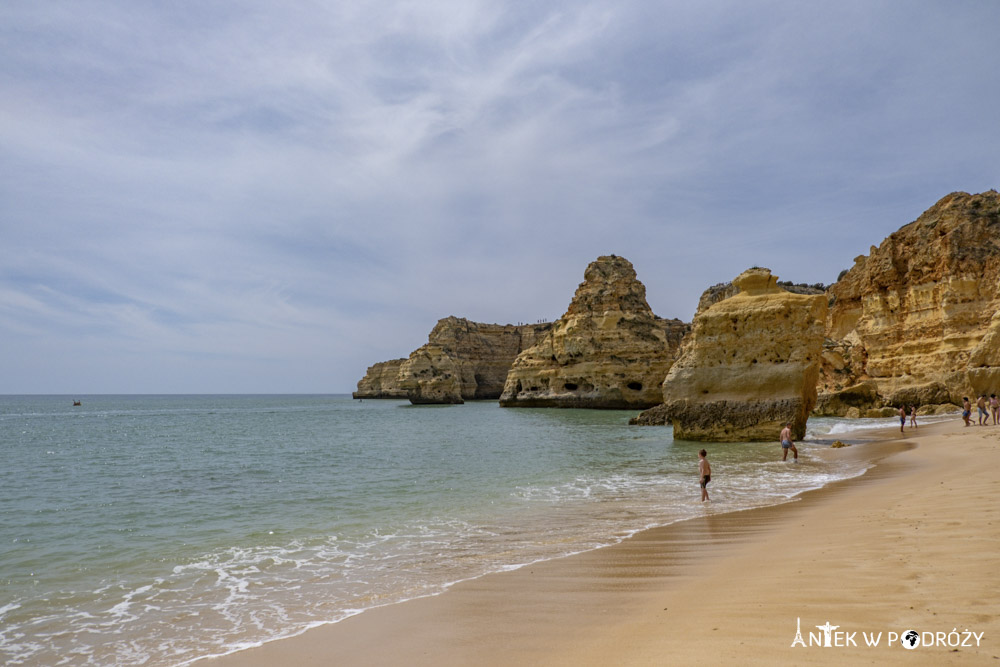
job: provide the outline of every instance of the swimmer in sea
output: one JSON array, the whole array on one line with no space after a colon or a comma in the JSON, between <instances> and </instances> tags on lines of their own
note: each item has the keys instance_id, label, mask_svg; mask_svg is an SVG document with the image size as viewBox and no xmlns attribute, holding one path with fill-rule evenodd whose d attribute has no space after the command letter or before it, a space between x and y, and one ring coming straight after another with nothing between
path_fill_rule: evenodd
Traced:
<instances>
[{"instance_id":1,"label":"swimmer in sea","mask_svg":"<svg viewBox=\"0 0 1000 667\"><path fill-rule=\"evenodd\" d=\"M703 449L699 451L699 461L698 465L701 490L702 497L701 498L702 502L710 500L707 490L707 485L711 480L711 467L707 459L707 451Z\"/></svg>"},{"instance_id":2,"label":"swimmer in sea","mask_svg":"<svg viewBox=\"0 0 1000 667\"><path fill-rule=\"evenodd\" d=\"M797 449L794 445L791 433L791 422L787 422L785 427L781 432L779 437L783 452L782 462L786 460L789 449L793 452L795 462L798 463L798 454Z\"/></svg>"}]
</instances>

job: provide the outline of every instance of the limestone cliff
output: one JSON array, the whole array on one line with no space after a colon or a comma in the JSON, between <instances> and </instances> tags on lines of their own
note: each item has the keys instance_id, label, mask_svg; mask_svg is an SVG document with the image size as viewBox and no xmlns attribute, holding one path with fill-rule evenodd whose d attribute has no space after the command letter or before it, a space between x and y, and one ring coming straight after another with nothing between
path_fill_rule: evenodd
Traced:
<instances>
[{"instance_id":1,"label":"limestone cliff","mask_svg":"<svg viewBox=\"0 0 1000 667\"><path fill-rule=\"evenodd\" d=\"M400 367L407 359L400 358L374 364L368 368L364 377L358 382L357 389L352 395L355 399L407 398L406 391L399 386L397 380Z\"/></svg>"},{"instance_id":2,"label":"limestone cliff","mask_svg":"<svg viewBox=\"0 0 1000 667\"><path fill-rule=\"evenodd\" d=\"M428 343L415 350L400 366L397 383L413 404L433 404L462 403L466 400L499 398L509 369L517 355L550 329L551 324L524 325L520 326L476 323L463 318L449 317L439 321L428 336Z\"/></svg>"},{"instance_id":3,"label":"limestone cliff","mask_svg":"<svg viewBox=\"0 0 1000 667\"><path fill-rule=\"evenodd\" d=\"M784 424L791 421L796 438L804 436L806 420L815 403L827 305L825 295L794 294L777 286L776 279L768 269L754 268L743 273L733 281L740 293L715 302L697 314L679 359L672 366L663 384L663 407L657 409L674 425L674 438L717 441L775 440Z\"/></svg>"},{"instance_id":4,"label":"limestone cliff","mask_svg":"<svg viewBox=\"0 0 1000 667\"><path fill-rule=\"evenodd\" d=\"M696 315L715 304L738 294L740 290L734 282L726 282L714 285L706 289L701 295L696 311ZM827 287L821 283L811 284L803 284L786 281L784 282L775 282L776 286L786 291L798 294L812 295L825 294Z\"/></svg>"},{"instance_id":5,"label":"limestone cliff","mask_svg":"<svg viewBox=\"0 0 1000 667\"><path fill-rule=\"evenodd\" d=\"M740 290L732 281L714 285L706 289L701 296L696 311L696 316L713 305L738 294Z\"/></svg>"},{"instance_id":6,"label":"limestone cliff","mask_svg":"<svg viewBox=\"0 0 1000 667\"><path fill-rule=\"evenodd\" d=\"M875 383L867 380L834 392L819 393L814 411L815 415L828 416L844 416L861 417L868 411L881 406L882 402ZM824 349L824 358L827 353Z\"/></svg>"},{"instance_id":7,"label":"limestone cliff","mask_svg":"<svg viewBox=\"0 0 1000 667\"><path fill-rule=\"evenodd\" d=\"M625 409L649 407L661 402L660 386L676 355L679 345L690 326L678 320L665 320L654 315L645 298L645 287L637 278L632 264L623 258L611 255L600 257L589 265L566 313L553 324L551 332L517 357L507 377L500 403L506 407L571 407Z\"/></svg>"},{"instance_id":8,"label":"limestone cliff","mask_svg":"<svg viewBox=\"0 0 1000 667\"><path fill-rule=\"evenodd\" d=\"M975 385L991 385L1000 390L994 369L1000 361L988 351L996 346L985 338L1000 304L1000 196L995 190L979 194L953 193L941 199L917 219L892 234L866 256L856 257L854 266L829 290L833 302L828 321L828 345L823 357L822 390L833 393L863 381L873 381L883 402L956 402Z\"/></svg>"},{"instance_id":9,"label":"limestone cliff","mask_svg":"<svg viewBox=\"0 0 1000 667\"><path fill-rule=\"evenodd\" d=\"M991 394L1000 394L1000 310L993 315L989 328L980 343L972 352L968 366L968 377L972 395Z\"/></svg>"}]
</instances>

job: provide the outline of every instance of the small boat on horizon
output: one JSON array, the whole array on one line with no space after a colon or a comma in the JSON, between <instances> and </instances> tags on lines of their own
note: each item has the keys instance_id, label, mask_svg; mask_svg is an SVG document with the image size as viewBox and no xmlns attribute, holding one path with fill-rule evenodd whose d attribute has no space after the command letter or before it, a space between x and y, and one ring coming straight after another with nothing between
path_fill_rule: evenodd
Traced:
<instances>
[{"instance_id":1,"label":"small boat on horizon","mask_svg":"<svg viewBox=\"0 0 1000 667\"><path fill-rule=\"evenodd\" d=\"M81 401L77 400L74 400L73 402L73 406L80 406L82 405Z\"/></svg>"}]
</instances>

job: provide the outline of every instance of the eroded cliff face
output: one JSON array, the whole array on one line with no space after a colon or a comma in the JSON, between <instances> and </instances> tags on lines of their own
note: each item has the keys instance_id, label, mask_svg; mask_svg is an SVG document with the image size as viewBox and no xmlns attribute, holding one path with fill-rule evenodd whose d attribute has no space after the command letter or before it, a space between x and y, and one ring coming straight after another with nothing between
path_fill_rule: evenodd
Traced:
<instances>
[{"instance_id":1,"label":"eroded cliff face","mask_svg":"<svg viewBox=\"0 0 1000 667\"><path fill-rule=\"evenodd\" d=\"M930 403L958 402L974 385L995 384L997 359L989 354L990 344L980 350L1000 302L1000 197L996 190L979 194L953 193L943 198L913 222L893 233L866 256L857 257L854 266L829 290L833 300L828 323L829 340L824 355L822 390L833 393L863 381L873 381L883 402L894 404L907 402Z\"/></svg>"},{"instance_id":2,"label":"eroded cliff face","mask_svg":"<svg viewBox=\"0 0 1000 667\"><path fill-rule=\"evenodd\" d=\"M968 366L968 379L972 390L971 394L977 396L983 394L1000 394L1000 310L992 318L989 328L980 343L972 352Z\"/></svg>"},{"instance_id":3,"label":"eroded cliff face","mask_svg":"<svg viewBox=\"0 0 1000 667\"><path fill-rule=\"evenodd\" d=\"M690 327L679 320L665 320L654 315L645 299L645 287L637 278L632 264L623 258L612 255L600 257L589 265L566 313L553 324L551 331L536 344L519 355L508 373L500 403L506 407L571 407L625 409L650 407L661 401L660 386L676 355L681 340Z\"/></svg>"},{"instance_id":4,"label":"eroded cliff face","mask_svg":"<svg viewBox=\"0 0 1000 667\"><path fill-rule=\"evenodd\" d=\"M673 404L643 414L638 423L660 423L668 417L680 426L676 436L741 440L774 437L773 428L791 417L800 436L805 424L803 409L814 401L807 388L819 358L820 413L866 415L900 403L926 405L958 403L964 394L1000 393L1000 325L995 315L1000 309L1000 194L991 191L975 195L952 193L862 257L832 287L778 285L749 271L731 284L715 285L703 294L696 317L696 332L684 342L684 364L676 365L680 343L691 326L654 316L645 299L645 290L627 259L605 256L591 264L566 313L550 328L482 325L451 317L440 322L424 345L393 370L396 361L373 366L359 385L358 397L405 395L415 402L458 402L474 398L500 398L502 405L644 409L669 397ZM813 311L830 304L817 353ZM671 371L674 382L660 395L660 383ZM792 320L794 336L777 324ZM728 414L723 426L714 415Z\"/></svg>"},{"instance_id":5,"label":"eroded cliff face","mask_svg":"<svg viewBox=\"0 0 1000 667\"><path fill-rule=\"evenodd\" d=\"M795 294L776 286L776 278L768 269L754 268L743 273L733 281L739 293L710 304L697 314L679 359L672 366L663 384L663 407L657 408L659 417L669 419L674 428L674 437L679 439L738 442L742 441L775 440L786 422L791 422L797 439L804 435L807 418L815 403L828 299L822 294Z\"/></svg>"},{"instance_id":6,"label":"eroded cliff face","mask_svg":"<svg viewBox=\"0 0 1000 667\"><path fill-rule=\"evenodd\" d=\"M396 382L413 404L437 404L462 403L466 400L495 399L500 397L508 371L519 352L532 345L551 328L549 324L527 325L505 325L476 323L463 318L449 317L439 321L429 335L428 343L415 350L400 366Z\"/></svg>"},{"instance_id":7,"label":"eroded cliff face","mask_svg":"<svg viewBox=\"0 0 1000 667\"><path fill-rule=\"evenodd\" d=\"M397 380L400 368L406 359L401 358L374 364L368 368L364 377L358 382L357 389L352 395L355 399L407 398L406 391L400 387Z\"/></svg>"}]
</instances>

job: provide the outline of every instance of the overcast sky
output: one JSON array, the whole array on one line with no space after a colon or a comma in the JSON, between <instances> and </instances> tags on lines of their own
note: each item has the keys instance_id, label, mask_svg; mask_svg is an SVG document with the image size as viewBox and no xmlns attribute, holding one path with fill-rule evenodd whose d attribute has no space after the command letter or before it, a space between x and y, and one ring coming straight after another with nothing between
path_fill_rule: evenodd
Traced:
<instances>
[{"instance_id":1,"label":"overcast sky","mask_svg":"<svg viewBox=\"0 0 1000 667\"><path fill-rule=\"evenodd\" d=\"M4 2L0 9L0 393L188 393L349 392L373 362L409 355L445 315L501 323L559 318L591 260L613 252L633 262L655 313L690 321L701 291L758 264L793 282L831 282L861 254L952 191L979 192L1000 186L1000 2L802 2L497 2L421 0L396 2L166 2L75 0L66 2Z\"/></svg>"}]
</instances>

